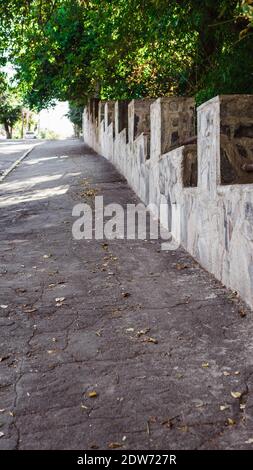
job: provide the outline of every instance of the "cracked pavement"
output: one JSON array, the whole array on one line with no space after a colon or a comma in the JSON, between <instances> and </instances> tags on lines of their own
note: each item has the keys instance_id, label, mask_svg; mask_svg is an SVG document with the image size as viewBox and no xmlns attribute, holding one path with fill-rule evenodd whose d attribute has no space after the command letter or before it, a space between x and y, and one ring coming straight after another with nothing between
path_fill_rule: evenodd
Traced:
<instances>
[{"instance_id":1,"label":"cracked pavement","mask_svg":"<svg viewBox=\"0 0 253 470\"><path fill-rule=\"evenodd\" d=\"M35 149L0 186L1 236L0 295L0 449L106 449L110 448L135 449L251 449L253 445L252 395L253 379L253 314L240 300L236 294L229 291L200 267L183 249L167 252L160 251L160 241L143 240L77 241L72 239L72 207L79 202L93 203L92 190L104 196L104 202L133 203L139 201L123 178L110 163L77 140L48 142ZM92 392L96 392L95 398L88 395Z\"/></svg>"}]
</instances>

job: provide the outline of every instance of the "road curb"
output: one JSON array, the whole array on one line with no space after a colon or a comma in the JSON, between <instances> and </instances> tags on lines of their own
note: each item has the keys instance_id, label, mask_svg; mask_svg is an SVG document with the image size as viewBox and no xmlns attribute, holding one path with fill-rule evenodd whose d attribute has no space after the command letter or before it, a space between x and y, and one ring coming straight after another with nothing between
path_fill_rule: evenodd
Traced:
<instances>
[{"instance_id":1,"label":"road curb","mask_svg":"<svg viewBox=\"0 0 253 470\"><path fill-rule=\"evenodd\" d=\"M0 183L3 182L6 177L22 162L37 146L42 145L43 141L42 143L38 143L34 145L29 149L18 159L6 170L4 172L0 177Z\"/></svg>"}]
</instances>

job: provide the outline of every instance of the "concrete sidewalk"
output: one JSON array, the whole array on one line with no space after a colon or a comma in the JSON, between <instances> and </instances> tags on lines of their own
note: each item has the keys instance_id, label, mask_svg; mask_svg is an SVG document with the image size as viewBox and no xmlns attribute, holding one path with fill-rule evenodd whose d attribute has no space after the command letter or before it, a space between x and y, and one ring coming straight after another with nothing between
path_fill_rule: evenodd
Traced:
<instances>
[{"instance_id":1,"label":"concrete sidewalk","mask_svg":"<svg viewBox=\"0 0 253 470\"><path fill-rule=\"evenodd\" d=\"M72 240L73 206L79 202L92 202L94 190L104 197L105 203L116 202L124 204L138 201L124 180L108 162L78 141L66 141L47 144L36 149L0 186L0 252L1 256L0 277L0 315L1 328L0 351L0 449L106 449L110 448L135 449L244 449L253 447L252 395L253 377L253 316L237 297L204 271L182 250L161 252L159 241L76 241Z\"/></svg>"}]
</instances>

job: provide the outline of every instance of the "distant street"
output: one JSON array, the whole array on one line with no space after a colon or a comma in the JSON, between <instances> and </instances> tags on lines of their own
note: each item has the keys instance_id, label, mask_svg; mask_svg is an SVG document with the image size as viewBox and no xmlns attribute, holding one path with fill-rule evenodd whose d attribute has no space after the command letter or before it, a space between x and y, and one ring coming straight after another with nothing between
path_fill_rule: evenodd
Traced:
<instances>
[{"instance_id":1,"label":"distant street","mask_svg":"<svg viewBox=\"0 0 253 470\"><path fill-rule=\"evenodd\" d=\"M253 407L252 394L248 393L253 386L252 343L253 322L252 315L236 297L200 267L182 249L161 253L159 241L95 240L77 241L72 239L72 206L83 201L93 205L94 194L104 195L104 202L135 203L137 198L121 176L110 163L77 140L47 142L35 149L0 185L0 449L151 449L248 449L253 439L253 424L249 411ZM34 142L18 143L0 142L1 161L7 165Z\"/></svg>"}]
</instances>

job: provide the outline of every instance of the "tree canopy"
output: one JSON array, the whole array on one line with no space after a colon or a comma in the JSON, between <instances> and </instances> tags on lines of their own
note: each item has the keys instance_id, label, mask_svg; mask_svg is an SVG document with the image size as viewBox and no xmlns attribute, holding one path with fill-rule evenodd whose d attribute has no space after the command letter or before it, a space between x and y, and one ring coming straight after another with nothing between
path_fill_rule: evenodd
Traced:
<instances>
[{"instance_id":1,"label":"tree canopy","mask_svg":"<svg viewBox=\"0 0 253 470\"><path fill-rule=\"evenodd\" d=\"M16 79L19 83L26 103L32 108L41 109L58 100L69 100L78 107L84 104L89 96L97 96L103 99L115 99L164 96L173 94L194 95L199 103L221 93L253 93L253 40L253 0L147 0L0 0L0 62L10 61L17 70Z\"/></svg>"}]
</instances>

